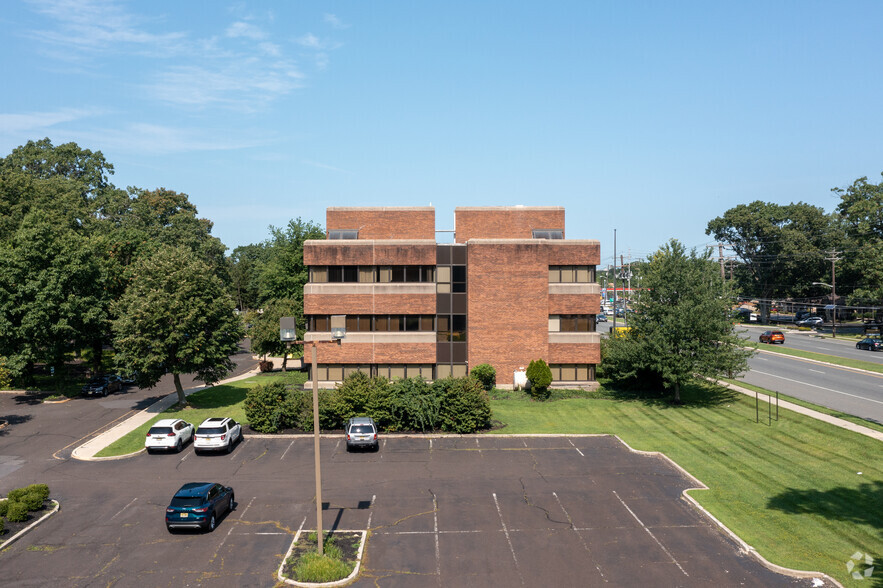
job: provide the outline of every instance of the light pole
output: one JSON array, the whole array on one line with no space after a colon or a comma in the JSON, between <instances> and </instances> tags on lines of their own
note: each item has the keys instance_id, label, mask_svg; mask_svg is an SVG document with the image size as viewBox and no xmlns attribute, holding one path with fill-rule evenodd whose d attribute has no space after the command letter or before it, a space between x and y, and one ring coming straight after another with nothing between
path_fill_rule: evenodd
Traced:
<instances>
[{"instance_id":1,"label":"light pole","mask_svg":"<svg viewBox=\"0 0 883 588\"><path fill-rule=\"evenodd\" d=\"M835 284L829 284L821 282L813 282L813 285L820 285L825 286L831 288L832 292L832 338L836 338L836 299L836 295Z\"/></svg>"},{"instance_id":2,"label":"light pole","mask_svg":"<svg viewBox=\"0 0 883 588\"><path fill-rule=\"evenodd\" d=\"M311 341L311 355L312 365L311 374L313 393L314 454L316 488L317 528L317 534L318 552L320 556L324 555L324 548L322 514L321 474L320 459L320 437L318 391L317 341ZM290 349L291 343L304 345L308 342L296 340L296 332L295 319L291 317L281 317L280 322L280 338ZM346 334L346 328L332 328L332 341L339 345Z\"/></svg>"}]
</instances>

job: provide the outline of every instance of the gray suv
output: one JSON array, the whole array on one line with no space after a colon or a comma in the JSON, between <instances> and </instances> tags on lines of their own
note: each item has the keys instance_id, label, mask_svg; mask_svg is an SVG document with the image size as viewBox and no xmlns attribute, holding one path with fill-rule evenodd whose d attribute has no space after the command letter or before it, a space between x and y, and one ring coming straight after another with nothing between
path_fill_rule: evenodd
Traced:
<instances>
[{"instance_id":1,"label":"gray suv","mask_svg":"<svg viewBox=\"0 0 883 588\"><path fill-rule=\"evenodd\" d=\"M346 434L347 452L356 447L368 447L376 451L379 447L376 425L371 417L354 417L349 419L346 428Z\"/></svg>"}]
</instances>

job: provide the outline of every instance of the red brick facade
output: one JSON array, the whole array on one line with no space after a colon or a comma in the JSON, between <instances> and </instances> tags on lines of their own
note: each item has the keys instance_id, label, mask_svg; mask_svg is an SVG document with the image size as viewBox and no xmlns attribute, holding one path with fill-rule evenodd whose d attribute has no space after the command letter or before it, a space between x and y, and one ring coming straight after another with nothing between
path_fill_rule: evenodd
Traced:
<instances>
[{"instance_id":1,"label":"red brick facade","mask_svg":"<svg viewBox=\"0 0 883 588\"><path fill-rule=\"evenodd\" d=\"M304 294L305 315L372 315L378 321L377 315L407 315L438 316L438 322L456 319L465 296L466 342L467 368L486 362L496 367L498 385L511 385L514 371L540 357L551 364L591 366L600 363L600 342L592 333L549 333L552 315L594 315L600 311L600 294L596 283L550 283L550 266L590 266L590 273L600 262L600 244L595 240L533 239L533 230L564 230L564 209L559 207L465 207L455 209L455 243L462 244L455 262L455 246L436 246L434 208L330 208L327 212L327 230L358 230L358 239L307 241L304 246L304 263L309 266L438 266L447 266L444 276L454 275L465 248L466 291L451 289L451 282L406 282L388 283L361 282L309 283ZM322 345L320 364L415 364L440 366L454 357L453 366L463 368L463 360L447 354L445 343L433 344L436 332L419 332L410 344L388 334L371 335L360 328L358 335L337 345Z\"/></svg>"},{"instance_id":2,"label":"red brick facade","mask_svg":"<svg viewBox=\"0 0 883 588\"><path fill-rule=\"evenodd\" d=\"M456 207L455 212L456 243L465 243L472 239L531 239L533 229L556 229L564 231L565 226L564 207L519 207Z\"/></svg>"},{"instance_id":3,"label":"red brick facade","mask_svg":"<svg viewBox=\"0 0 883 588\"><path fill-rule=\"evenodd\" d=\"M359 230L358 239L422 239L435 240L435 213L433 207L394 207L368 208L337 207L326 209L326 230Z\"/></svg>"}]
</instances>

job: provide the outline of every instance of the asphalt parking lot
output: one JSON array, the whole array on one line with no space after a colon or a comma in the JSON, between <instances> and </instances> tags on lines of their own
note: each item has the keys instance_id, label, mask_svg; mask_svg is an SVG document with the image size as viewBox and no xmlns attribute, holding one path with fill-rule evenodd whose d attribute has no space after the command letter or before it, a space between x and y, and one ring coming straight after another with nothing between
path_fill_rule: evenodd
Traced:
<instances>
[{"instance_id":1,"label":"asphalt parking lot","mask_svg":"<svg viewBox=\"0 0 883 588\"><path fill-rule=\"evenodd\" d=\"M324 527L371 530L358 586L708 586L810 586L812 581L777 575L737 550L737 546L679 496L693 482L662 458L633 453L613 437L544 437L516 438L486 436L434 438L386 438L378 452L346 452L342 439L328 438L322 440ZM62 510L0 555L4 586L274 586L278 567L297 529L315 527L312 438L247 438L229 455L195 456L191 445L180 454L156 454L109 462L49 461L41 475L62 505ZM237 505L212 534L166 532L163 511L175 489L188 481L218 481L234 487Z\"/></svg>"}]
</instances>

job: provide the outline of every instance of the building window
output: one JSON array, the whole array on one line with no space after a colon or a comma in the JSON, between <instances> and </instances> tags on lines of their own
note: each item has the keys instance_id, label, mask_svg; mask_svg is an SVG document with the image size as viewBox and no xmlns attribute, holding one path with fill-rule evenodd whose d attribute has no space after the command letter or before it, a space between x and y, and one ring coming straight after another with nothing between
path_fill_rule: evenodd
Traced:
<instances>
[{"instance_id":1,"label":"building window","mask_svg":"<svg viewBox=\"0 0 883 588\"><path fill-rule=\"evenodd\" d=\"M549 283L591 283L595 281L595 266L569 266L553 265L549 267Z\"/></svg>"},{"instance_id":2,"label":"building window","mask_svg":"<svg viewBox=\"0 0 883 588\"><path fill-rule=\"evenodd\" d=\"M327 332L338 326L345 327L348 332L431 332L435 330L434 315L346 315L342 324L332 325L330 315L308 315L306 319L308 332Z\"/></svg>"},{"instance_id":3,"label":"building window","mask_svg":"<svg viewBox=\"0 0 883 588\"><path fill-rule=\"evenodd\" d=\"M317 283L324 283L328 282L328 268L325 266L311 266L310 269L310 282Z\"/></svg>"},{"instance_id":4,"label":"building window","mask_svg":"<svg viewBox=\"0 0 883 588\"><path fill-rule=\"evenodd\" d=\"M595 366L592 364L550 364L549 366L552 373L552 377L553 381L559 381L566 382L575 381L579 382L584 381L595 381Z\"/></svg>"},{"instance_id":5,"label":"building window","mask_svg":"<svg viewBox=\"0 0 883 588\"><path fill-rule=\"evenodd\" d=\"M564 239L563 233L564 231L560 229L532 229L532 235L534 239Z\"/></svg>"},{"instance_id":6,"label":"building window","mask_svg":"<svg viewBox=\"0 0 883 588\"><path fill-rule=\"evenodd\" d=\"M358 230L344 230L339 229L335 230L328 230L328 240L353 239L358 239Z\"/></svg>"},{"instance_id":7,"label":"building window","mask_svg":"<svg viewBox=\"0 0 883 588\"><path fill-rule=\"evenodd\" d=\"M549 332L593 332L595 329L595 322L594 315L549 315Z\"/></svg>"}]
</instances>

